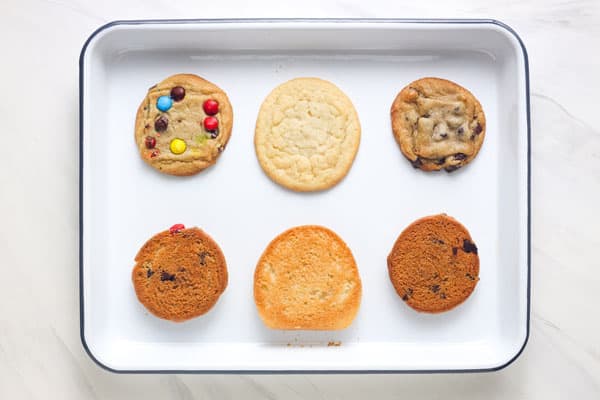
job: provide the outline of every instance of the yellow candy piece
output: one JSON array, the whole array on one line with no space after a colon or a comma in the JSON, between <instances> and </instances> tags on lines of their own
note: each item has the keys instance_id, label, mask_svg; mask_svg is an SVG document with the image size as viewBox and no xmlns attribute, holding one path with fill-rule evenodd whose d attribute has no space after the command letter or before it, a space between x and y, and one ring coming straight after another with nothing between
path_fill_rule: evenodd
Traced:
<instances>
[{"instance_id":1,"label":"yellow candy piece","mask_svg":"<svg viewBox=\"0 0 600 400\"><path fill-rule=\"evenodd\" d=\"M177 154L181 154L186 151L187 146L184 140L180 139L173 139L170 143L170 149L172 153Z\"/></svg>"}]
</instances>

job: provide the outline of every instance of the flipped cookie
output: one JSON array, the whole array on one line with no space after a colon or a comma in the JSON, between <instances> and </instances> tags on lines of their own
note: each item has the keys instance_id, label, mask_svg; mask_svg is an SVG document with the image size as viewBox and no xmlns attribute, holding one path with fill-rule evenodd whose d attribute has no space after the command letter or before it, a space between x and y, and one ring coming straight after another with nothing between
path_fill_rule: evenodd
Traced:
<instances>
[{"instance_id":1,"label":"flipped cookie","mask_svg":"<svg viewBox=\"0 0 600 400\"><path fill-rule=\"evenodd\" d=\"M358 149L361 130L358 116L350 99L336 86L330 82L316 78L297 78L284 83L275 88L266 98L261 107L257 118L254 141L256 154L261 167L272 180L285 187L297 191L315 191L327 189L335 185L348 173Z\"/></svg>"},{"instance_id":2,"label":"flipped cookie","mask_svg":"<svg viewBox=\"0 0 600 400\"><path fill-rule=\"evenodd\" d=\"M467 299L473 291L479 279L479 263L478 250L466 228L454 219L444 214L420 218L407 227L397 239L387 259L389 277L397 293L409 306L418 311L432 313L439 313L452 309Z\"/></svg>"},{"instance_id":3,"label":"flipped cookie","mask_svg":"<svg viewBox=\"0 0 600 400\"><path fill-rule=\"evenodd\" d=\"M138 108L135 126L135 140L142 159L151 166L163 173L182 176L195 174L214 164L226 146L231 134L233 119L233 112L227 96L221 89L212 83L192 74L178 74L170 77L149 89L148 93Z\"/></svg>"},{"instance_id":4,"label":"flipped cookie","mask_svg":"<svg viewBox=\"0 0 600 400\"><path fill-rule=\"evenodd\" d=\"M422 78L411 83L401 90L391 106L391 116L393 133L404 155L414 167L427 171L444 169L451 172L465 165L475 158L484 141L486 126L485 115L479 102L468 90L453 82L437 78Z\"/></svg>"},{"instance_id":5,"label":"flipped cookie","mask_svg":"<svg viewBox=\"0 0 600 400\"><path fill-rule=\"evenodd\" d=\"M177 322L181 322L204 314L212 308L227 286L228 276L225 258L216 242L202 230L195 228L185 229L180 223L170 229L157 234L145 243L136 256L132 276L134 288L139 301L153 314L157 317Z\"/></svg>"},{"instance_id":6,"label":"flipped cookie","mask_svg":"<svg viewBox=\"0 0 600 400\"><path fill-rule=\"evenodd\" d=\"M268 246L258 261L254 276L254 298L260 316L266 326L275 329L339 330L348 327L356 316L360 305L362 288L357 266L351 251L339 236L329 229L319 226L300 226L288 230L277 236Z\"/></svg>"}]
</instances>

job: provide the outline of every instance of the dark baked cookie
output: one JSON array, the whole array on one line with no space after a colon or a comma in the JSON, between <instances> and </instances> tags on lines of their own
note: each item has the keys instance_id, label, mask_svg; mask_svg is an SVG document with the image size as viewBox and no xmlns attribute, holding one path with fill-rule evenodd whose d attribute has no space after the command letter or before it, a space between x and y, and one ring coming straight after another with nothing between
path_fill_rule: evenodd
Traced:
<instances>
[{"instance_id":1,"label":"dark baked cookie","mask_svg":"<svg viewBox=\"0 0 600 400\"><path fill-rule=\"evenodd\" d=\"M484 141L486 126L485 115L479 102L468 90L453 82L437 78L422 78L411 83L400 91L391 107L391 116L393 133L405 157L417 168L427 171L444 169L449 172L453 171L467 164L477 155Z\"/></svg>"},{"instance_id":2,"label":"dark baked cookie","mask_svg":"<svg viewBox=\"0 0 600 400\"><path fill-rule=\"evenodd\" d=\"M478 250L466 228L456 220L444 214L420 218L407 227L397 239L387 260L389 277L398 295L410 306L417 311L437 313L449 310L465 301L473 291L479 279L479 263Z\"/></svg>"},{"instance_id":3,"label":"dark baked cookie","mask_svg":"<svg viewBox=\"0 0 600 400\"><path fill-rule=\"evenodd\" d=\"M136 294L140 302L153 314L158 317L178 322L184 321L204 314L211 309L227 286L228 277L225 259L217 243L203 231L195 227L187 229L181 224L176 224L171 229L157 234L147 241L139 251L135 258L136 264L131 275Z\"/></svg>"},{"instance_id":4,"label":"dark baked cookie","mask_svg":"<svg viewBox=\"0 0 600 400\"><path fill-rule=\"evenodd\" d=\"M233 112L227 96L219 87L201 77L191 74L176 74L151 87L138 109L135 126L135 139L140 155L144 161L161 172L173 175L193 175L214 164L227 145L232 130Z\"/></svg>"}]
</instances>

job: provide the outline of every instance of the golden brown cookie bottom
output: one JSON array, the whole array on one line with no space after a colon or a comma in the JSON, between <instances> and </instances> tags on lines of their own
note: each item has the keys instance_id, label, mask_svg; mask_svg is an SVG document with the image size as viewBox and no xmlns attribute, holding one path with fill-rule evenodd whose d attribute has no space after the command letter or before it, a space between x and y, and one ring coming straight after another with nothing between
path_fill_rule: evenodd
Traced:
<instances>
[{"instance_id":1,"label":"golden brown cookie bottom","mask_svg":"<svg viewBox=\"0 0 600 400\"><path fill-rule=\"evenodd\" d=\"M280 329L336 330L345 328L351 324L360 306L362 287L355 260L349 248L337 234L327 228L319 226L299 226L286 231L276 237L268 246L258 262L254 277L254 294L256 306L263 321L269 328Z\"/></svg>"}]
</instances>

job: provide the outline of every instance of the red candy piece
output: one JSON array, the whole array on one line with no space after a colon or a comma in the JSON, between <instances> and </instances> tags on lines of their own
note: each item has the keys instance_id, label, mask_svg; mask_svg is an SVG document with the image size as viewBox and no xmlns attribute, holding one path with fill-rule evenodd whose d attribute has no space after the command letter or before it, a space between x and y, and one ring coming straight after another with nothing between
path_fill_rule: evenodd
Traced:
<instances>
[{"instance_id":1,"label":"red candy piece","mask_svg":"<svg viewBox=\"0 0 600 400\"><path fill-rule=\"evenodd\" d=\"M218 122L217 118L211 116L204 118L204 128L208 131L213 131L217 130L218 126Z\"/></svg>"},{"instance_id":2,"label":"red candy piece","mask_svg":"<svg viewBox=\"0 0 600 400\"><path fill-rule=\"evenodd\" d=\"M186 228L185 227L183 224L175 224L169 229L170 233L177 233L182 230Z\"/></svg>"},{"instance_id":3,"label":"red candy piece","mask_svg":"<svg viewBox=\"0 0 600 400\"><path fill-rule=\"evenodd\" d=\"M203 108L206 114L209 115L214 115L218 113L219 109L219 103L216 101L212 99L207 99L203 104Z\"/></svg>"},{"instance_id":4,"label":"red candy piece","mask_svg":"<svg viewBox=\"0 0 600 400\"><path fill-rule=\"evenodd\" d=\"M151 149L153 149L156 145L156 140L154 137L148 136L145 139L145 144L146 148Z\"/></svg>"},{"instance_id":5,"label":"red candy piece","mask_svg":"<svg viewBox=\"0 0 600 400\"><path fill-rule=\"evenodd\" d=\"M157 157L160 153L159 149L155 149L151 152L150 157L152 158Z\"/></svg>"}]
</instances>

